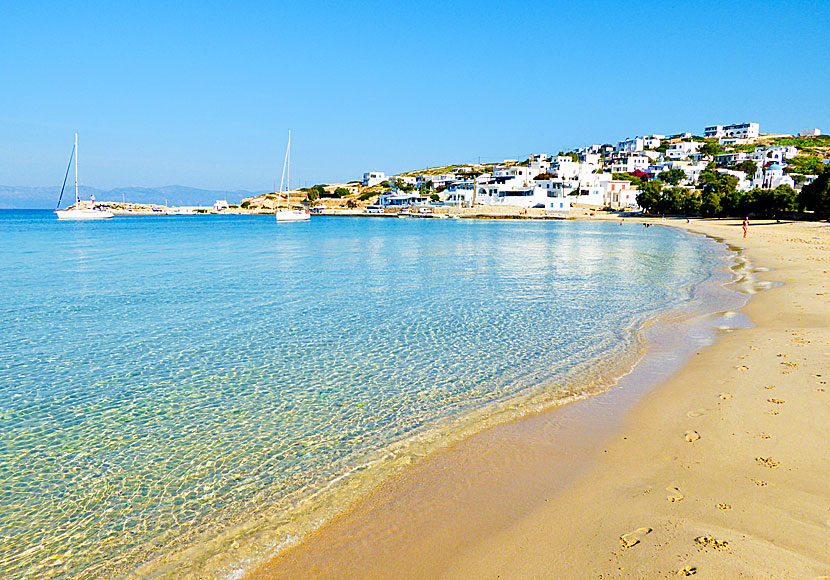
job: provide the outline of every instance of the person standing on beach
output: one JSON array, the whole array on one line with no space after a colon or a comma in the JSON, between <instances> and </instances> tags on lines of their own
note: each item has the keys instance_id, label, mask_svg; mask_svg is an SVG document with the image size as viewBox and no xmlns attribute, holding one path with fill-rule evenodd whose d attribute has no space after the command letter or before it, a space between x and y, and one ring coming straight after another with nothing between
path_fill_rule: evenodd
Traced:
<instances>
[{"instance_id":1,"label":"person standing on beach","mask_svg":"<svg viewBox=\"0 0 830 580\"><path fill-rule=\"evenodd\" d=\"M742 226L743 232L743 238L746 238L747 234L748 224L748 219L746 216L743 222Z\"/></svg>"}]
</instances>

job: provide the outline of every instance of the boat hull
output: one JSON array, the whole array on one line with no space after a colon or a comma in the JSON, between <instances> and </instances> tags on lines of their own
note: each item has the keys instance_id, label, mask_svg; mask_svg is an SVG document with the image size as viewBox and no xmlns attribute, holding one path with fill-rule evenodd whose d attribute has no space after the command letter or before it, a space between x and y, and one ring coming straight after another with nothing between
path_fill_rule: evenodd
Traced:
<instances>
[{"instance_id":1,"label":"boat hull","mask_svg":"<svg viewBox=\"0 0 830 580\"><path fill-rule=\"evenodd\" d=\"M276 222L285 222L304 221L310 219L310 215L308 212L301 210L281 210L276 213Z\"/></svg>"},{"instance_id":2,"label":"boat hull","mask_svg":"<svg viewBox=\"0 0 830 580\"><path fill-rule=\"evenodd\" d=\"M59 220L94 220L109 219L115 216L114 214L106 210L88 209L68 209L55 212Z\"/></svg>"}]
</instances>

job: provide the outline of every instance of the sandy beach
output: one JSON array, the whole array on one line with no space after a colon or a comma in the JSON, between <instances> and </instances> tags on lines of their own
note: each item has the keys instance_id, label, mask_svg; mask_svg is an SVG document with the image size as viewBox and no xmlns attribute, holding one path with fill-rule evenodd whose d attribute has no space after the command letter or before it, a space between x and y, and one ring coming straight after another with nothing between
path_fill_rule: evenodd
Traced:
<instances>
[{"instance_id":1,"label":"sandy beach","mask_svg":"<svg viewBox=\"0 0 830 580\"><path fill-rule=\"evenodd\" d=\"M725 332L714 345L691 351L682 369L644 394L636 386L649 380L637 371L622 381L629 384L593 398L485 431L421 462L359 502L351 510L249 574L249 578L657 578L694 575L700 578L830 578L830 464L826 461L830 428L830 331L830 224L752 222L746 240L736 220L669 220L666 224L713 236L741 249L760 279L775 286L755 295L742 310L754 327Z\"/></svg>"}]
</instances>

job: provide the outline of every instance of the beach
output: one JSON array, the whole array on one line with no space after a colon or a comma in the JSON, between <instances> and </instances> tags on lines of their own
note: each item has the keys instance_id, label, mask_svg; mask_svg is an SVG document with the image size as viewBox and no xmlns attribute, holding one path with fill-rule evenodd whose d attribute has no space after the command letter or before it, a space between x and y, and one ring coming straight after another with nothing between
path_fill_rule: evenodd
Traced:
<instances>
[{"instance_id":1,"label":"beach","mask_svg":"<svg viewBox=\"0 0 830 580\"><path fill-rule=\"evenodd\" d=\"M701 578L820 578L830 576L830 467L825 460L830 427L830 392L827 381L830 344L830 227L825 223L751 222L745 240L738 220L668 220L665 224L718 238L742 251L762 289L741 310L753 327L725 329L715 344L691 351L683 368L646 392L638 393L636 369L626 387L485 431L430 457L360 501L347 513L322 526L305 541L280 553L275 559L248 574L247 578L646 578L692 575ZM632 219L624 227L643 227Z\"/></svg>"}]
</instances>

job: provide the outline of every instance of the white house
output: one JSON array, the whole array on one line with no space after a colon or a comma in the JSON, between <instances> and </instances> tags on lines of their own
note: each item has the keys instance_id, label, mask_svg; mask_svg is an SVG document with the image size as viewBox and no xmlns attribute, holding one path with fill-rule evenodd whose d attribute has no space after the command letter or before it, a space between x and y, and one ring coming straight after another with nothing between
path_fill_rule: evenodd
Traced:
<instances>
[{"instance_id":1,"label":"white house","mask_svg":"<svg viewBox=\"0 0 830 580\"><path fill-rule=\"evenodd\" d=\"M611 171L614 173L631 173L637 170L646 171L651 162L651 161L647 156L641 155L631 155L620 160L615 161L611 166Z\"/></svg>"},{"instance_id":2,"label":"white house","mask_svg":"<svg viewBox=\"0 0 830 580\"><path fill-rule=\"evenodd\" d=\"M229 204L228 204L227 200L216 200L213 205L213 210L218 211L216 212L221 211L229 208Z\"/></svg>"},{"instance_id":3,"label":"white house","mask_svg":"<svg viewBox=\"0 0 830 580\"><path fill-rule=\"evenodd\" d=\"M780 164L785 163L787 159L791 159L798 155L798 149L793 146L774 146L770 147L756 147L755 151L748 156L759 163L776 163Z\"/></svg>"},{"instance_id":4,"label":"white house","mask_svg":"<svg viewBox=\"0 0 830 580\"><path fill-rule=\"evenodd\" d=\"M666 158L679 160L687 158L690 155L698 153L704 144L701 142L677 142L669 145L666 151Z\"/></svg>"},{"instance_id":5,"label":"white house","mask_svg":"<svg viewBox=\"0 0 830 580\"><path fill-rule=\"evenodd\" d=\"M389 207L396 208L394 207L403 208L413 205L427 205L429 202L429 198L421 196L416 193L405 193L400 192L396 193L392 193L380 194L377 205L385 208Z\"/></svg>"},{"instance_id":6,"label":"white house","mask_svg":"<svg viewBox=\"0 0 830 580\"><path fill-rule=\"evenodd\" d=\"M653 136L629 138L619 142L615 148L615 152L627 154L631 154L648 149L652 149L660 146L662 135L651 135Z\"/></svg>"},{"instance_id":7,"label":"white house","mask_svg":"<svg viewBox=\"0 0 830 580\"><path fill-rule=\"evenodd\" d=\"M384 172L374 172L370 171L365 173L361 182L364 187L370 187L379 184L384 181L386 181L386 176Z\"/></svg>"},{"instance_id":8,"label":"white house","mask_svg":"<svg viewBox=\"0 0 830 580\"><path fill-rule=\"evenodd\" d=\"M416 179L416 187L425 187L432 183L432 189L436 189L440 187L445 187L452 182L459 178L453 174L438 174L434 175L419 175Z\"/></svg>"},{"instance_id":9,"label":"white house","mask_svg":"<svg viewBox=\"0 0 830 580\"><path fill-rule=\"evenodd\" d=\"M717 125L706 127L704 131L704 137L722 139L722 138L751 139L756 139L759 135L759 123L740 123L731 125Z\"/></svg>"},{"instance_id":10,"label":"white house","mask_svg":"<svg viewBox=\"0 0 830 580\"><path fill-rule=\"evenodd\" d=\"M449 185L445 191L444 198L445 205L459 207L472 207L476 184L474 180L458 180Z\"/></svg>"},{"instance_id":11,"label":"white house","mask_svg":"<svg viewBox=\"0 0 830 580\"><path fill-rule=\"evenodd\" d=\"M603 183L606 189L605 194L606 205L616 209L634 209L638 208L636 197L638 190L632 187L631 182L620 180L611 180Z\"/></svg>"},{"instance_id":12,"label":"white house","mask_svg":"<svg viewBox=\"0 0 830 580\"><path fill-rule=\"evenodd\" d=\"M807 137L820 136L821 134L821 130L817 128L812 128L814 129L806 129L799 132L799 136L802 137Z\"/></svg>"}]
</instances>

